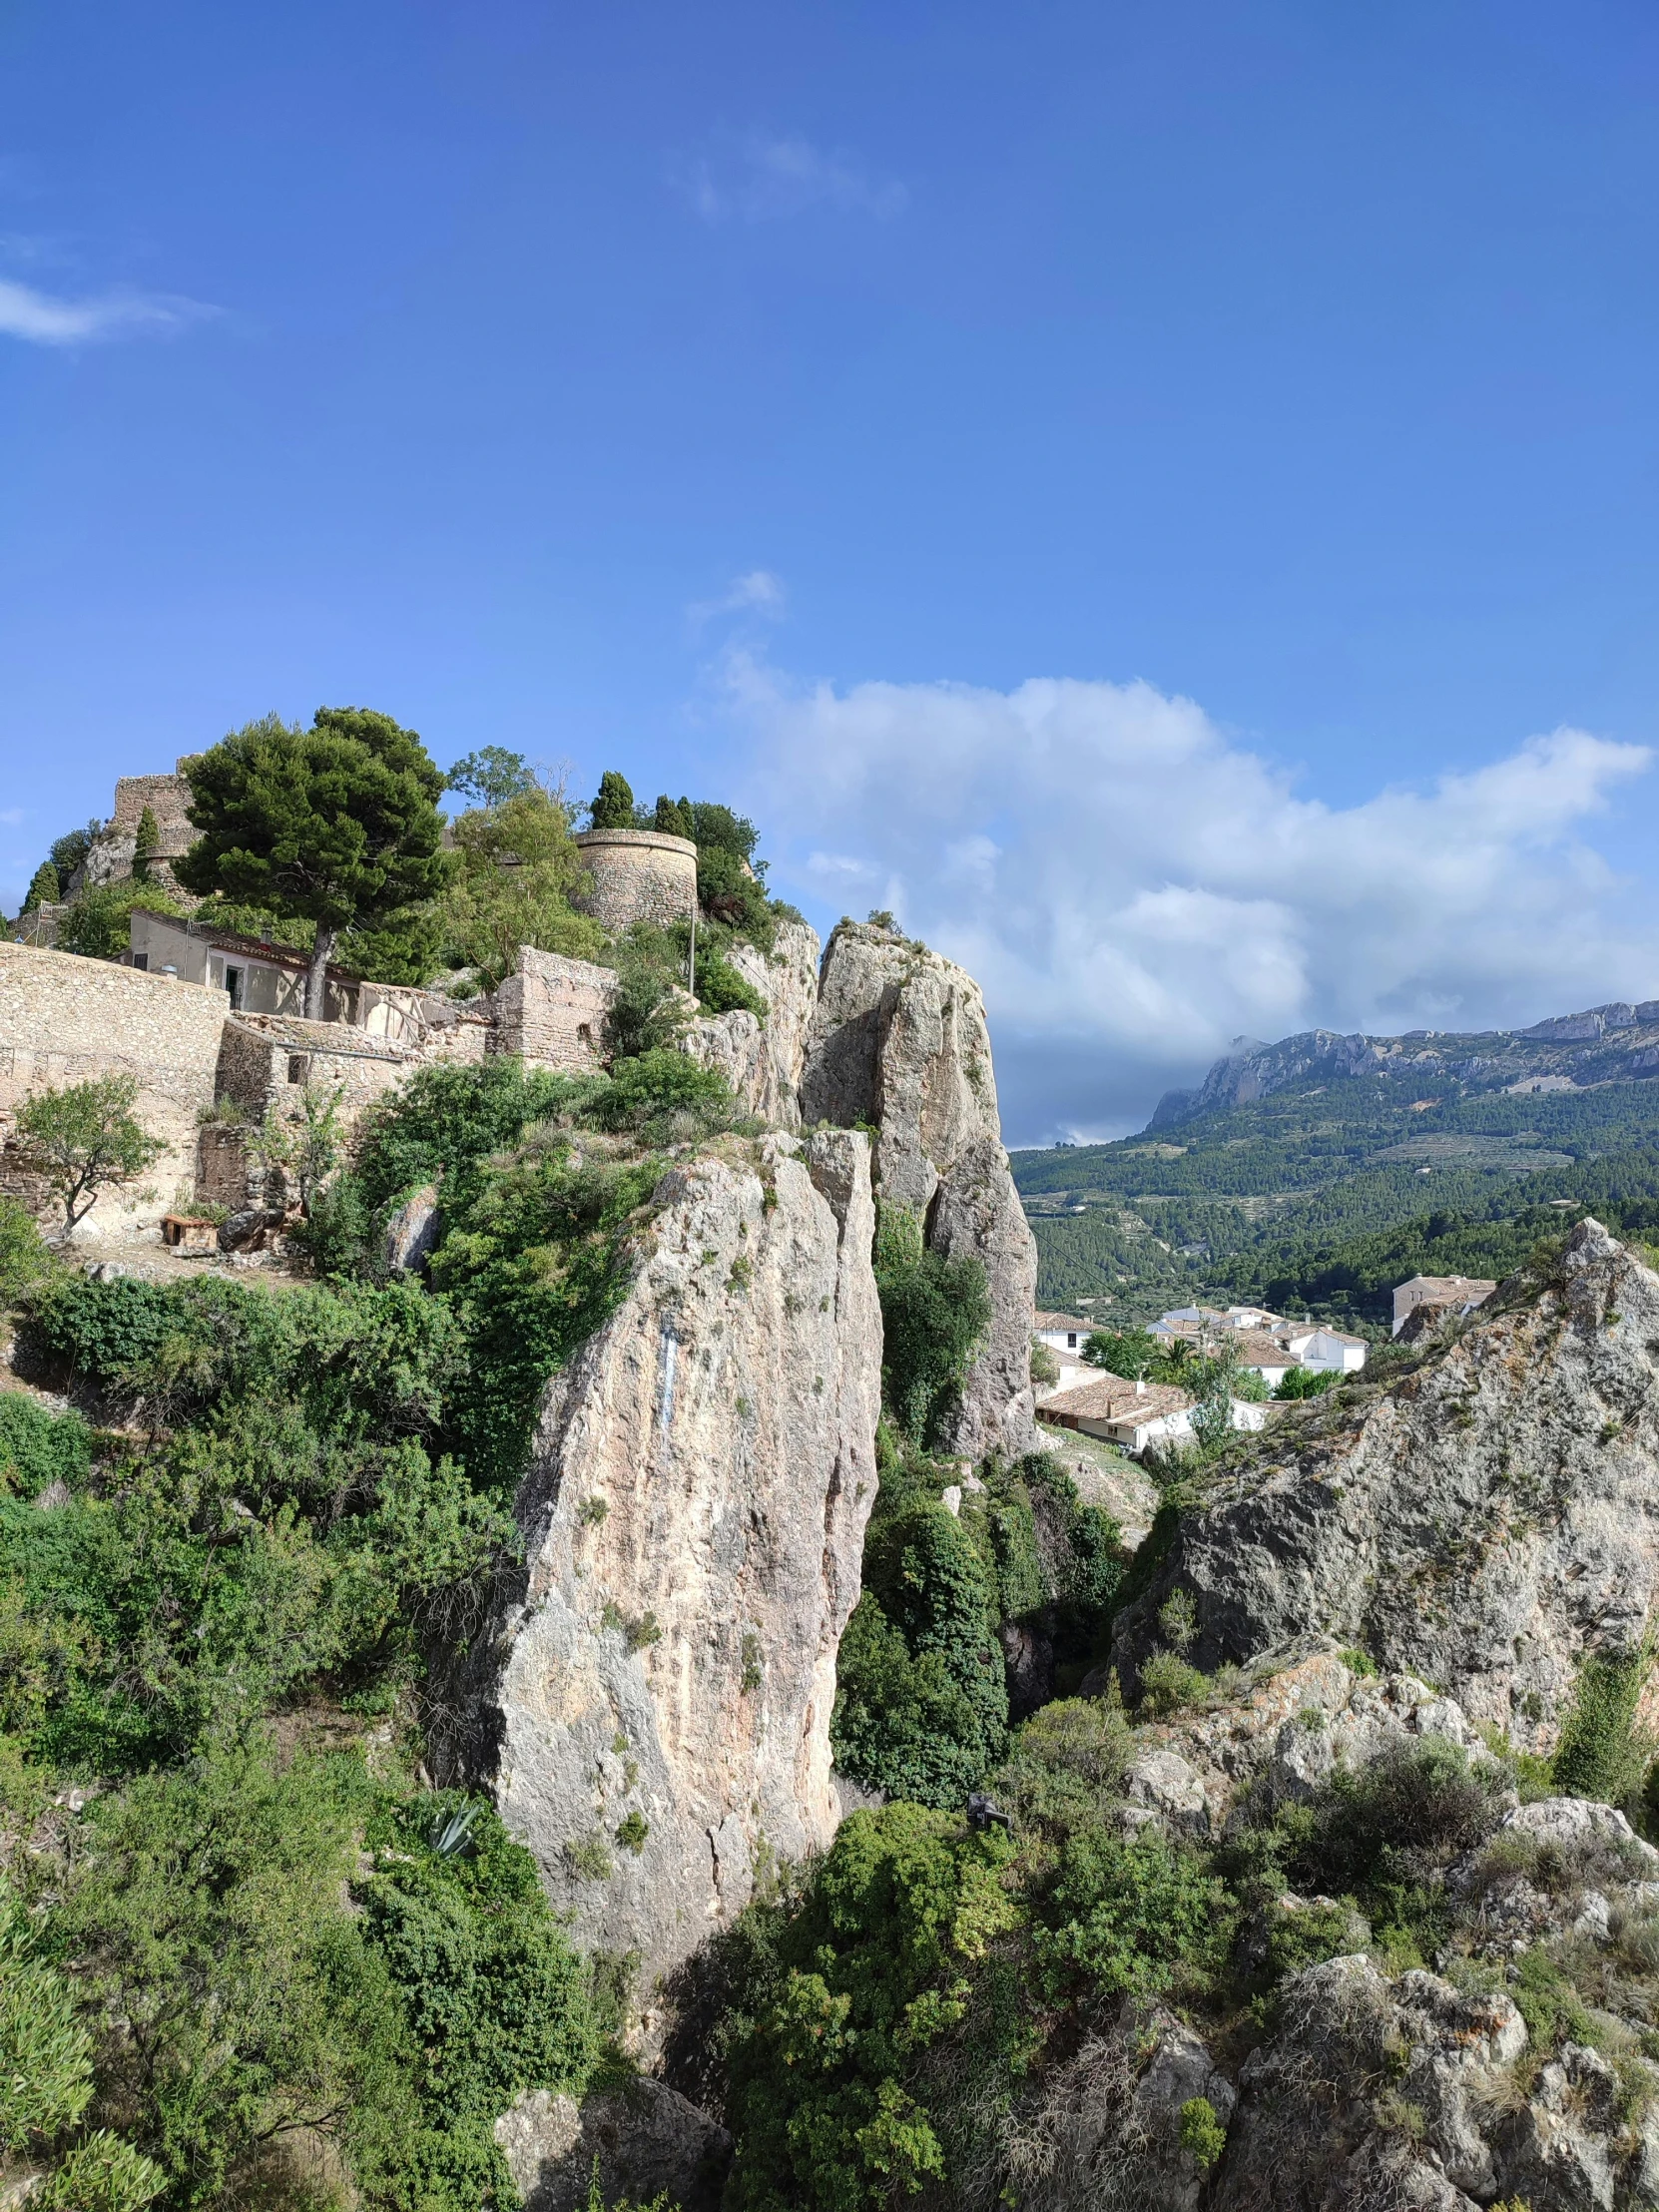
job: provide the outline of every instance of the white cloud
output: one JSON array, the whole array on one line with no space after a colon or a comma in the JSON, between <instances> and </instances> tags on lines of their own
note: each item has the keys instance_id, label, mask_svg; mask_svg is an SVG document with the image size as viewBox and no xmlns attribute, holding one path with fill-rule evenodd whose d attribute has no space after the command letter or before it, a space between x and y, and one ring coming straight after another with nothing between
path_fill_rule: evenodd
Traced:
<instances>
[{"instance_id":1,"label":"white cloud","mask_svg":"<svg viewBox=\"0 0 1659 2212\"><path fill-rule=\"evenodd\" d=\"M78 299L56 297L13 279L0 278L0 333L47 345L72 345L130 335L172 333L219 310L182 297L117 290Z\"/></svg>"},{"instance_id":2,"label":"white cloud","mask_svg":"<svg viewBox=\"0 0 1659 2212\"><path fill-rule=\"evenodd\" d=\"M1299 793L1288 774L1226 736L1194 702L1135 685L1035 680L1007 694L949 684L799 688L746 656L728 662L729 700L753 736L755 797L779 859L773 879L819 901L869 895L980 978L996 1027L1012 1138L1137 1125L1166 1083L1191 1080L1238 1033L1277 1037L1306 1028L1479 1027L1525 1021L1603 1000L1659 994L1659 926L1586 839L1584 829L1651 762L1648 750L1564 727L1485 767L1338 808Z\"/></svg>"},{"instance_id":3,"label":"white cloud","mask_svg":"<svg viewBox=\"0 0 1659 2212\"><path fill-rule=\"evenodd\" d=\"M799 136L776 137L753 132L734 145L696 159L674 171L674 181L706 223L735 219L752 223L791 217L819 207L885 220L901 213L909 200L905 186L896 180L872 178L846 153L827 153Z\"/></svg>"},{"instance_id":4,"label":"white cloud","mask_svg":"<svg viewBox=\"0 0 1659 2212\"><path fill-rule=\"evenodd\" d=\"M692 603L686 611L693 632L699 631L712 619L725 614L753 614L775 621L782 619L786 609L787 595L782 579L766 569L757 569L736 578L724 596L716 600Z\"/></svg>"}]
</instances>

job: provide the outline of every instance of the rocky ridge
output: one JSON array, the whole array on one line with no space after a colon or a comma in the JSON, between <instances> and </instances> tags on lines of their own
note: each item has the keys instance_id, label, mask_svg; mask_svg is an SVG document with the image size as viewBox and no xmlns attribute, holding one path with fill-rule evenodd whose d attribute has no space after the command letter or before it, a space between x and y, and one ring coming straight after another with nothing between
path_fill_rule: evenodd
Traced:
<instances>
[{"instance_id":1,"label":"rocky ridge","mask_svg":"<svg viewBox=\"0 0 1659 2212\"><path fill-rule=\"evenodd\" d=\"M1547 1087L1572 1088L1603 1081L1643 1079L1659 1074L1659 999L1636 1003L1617 1002L1540 1022L1525 1030L1470 1033L1415 1031L1399 1036L1373 1036L1315 1029L1270 1044L1242 1037L1212 1065L1199 1088L1169 1091L1159 1102L1148 1128L1169 1129L1207 1114L1254 1102L1297 1084L1382 1075L1420 1088L1446 1077L1481 1092L1540 1081Z\"/></svg>"},{"instance_id":2,"label":"rocky ridge","mask_svg":"<svg viewBox=\"0 0 1659 2212\"><path fill-rule=\"evenodd\" d=\"M829 1843L838 1819L828 1736L838 1638L857 1596L862 1533L876 1487L873 1440L879 1405L880 1320L870 1260L873 1220L866 1138L853 1132L727 1142L666 1176L630 1252L631 1286L614 1316L548 1387L516 1512L526 1551L522 1574L474 1661L470 1739L489 1761L499 1811L535 1853L546 1886L585 1946L636 1957L647 2030L655 1981L745 1904L768 1853L795 1860Z\"/></svg>"},{"instance_id":3,"label":"rocky ridge","mask_svg":"<svg viewBox=\"0 0 1659 2212\"><path fill-rule=\"evenodd\" d=\"M989 1341L969 1376L949 1445L969 1457L997 1448L1018 1454L1037 1443L1029 1363L1030 1326L1035 1296L1036 1251L1003 1151L987 1024L979 986L956 964L884 926L842 921L826 946L818 1003L809 1034L801 1094L803 1122L875 1127L875 1185L881 1202L907 1207L922 1221L925 1244L948 1258L975 1257L985 1266L993 1311Z\"/></svg>"},{"instance_id":4,"label":"rocky ridge","mask_svg":"<svg viewBox=\"0 0 1659 2212\"><path fill-rule=\"evenodd\" d=\"M1128 1684L1158 1639L1156 1614L1178 1588L1195 1607L1194 1661L1203 1668L1247 1663L1305 1633L1321 1632L1439 1685L1471 1715L1534 1754L1549 1751L1584 1656L1619 1657L1638 1645L1659 1584L1659 1278L1591 1219L1575 1228L1547 1284L1510 1284L1433 1360L1389 1386L1345 1389L1298 1443L1292 1424L1270 1433L1254 1463L1221 1479L1189 1514L1156 1582L1117 1622L1114 1662Z\"/></svg>"}]
</instances>

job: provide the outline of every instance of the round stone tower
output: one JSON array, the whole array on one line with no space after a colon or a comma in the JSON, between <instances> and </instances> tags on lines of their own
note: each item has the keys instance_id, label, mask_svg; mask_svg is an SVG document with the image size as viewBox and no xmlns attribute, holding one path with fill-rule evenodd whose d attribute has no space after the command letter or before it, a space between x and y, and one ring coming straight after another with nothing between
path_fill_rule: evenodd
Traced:
<instances>
[{"instance_id":1,"label":"round stone tower","mask_svg":"<svg viewBox=\"0 0 1659 2212\"><path fill-rule=\"evenodd\" d=\"M606 829L577 833L575 840L593 883L590 892L573 902L613 932L620 932L639 919L661 924L693 918L697 904L697 845L690 839L646 830Z\"/></svg>"}]
</instances>

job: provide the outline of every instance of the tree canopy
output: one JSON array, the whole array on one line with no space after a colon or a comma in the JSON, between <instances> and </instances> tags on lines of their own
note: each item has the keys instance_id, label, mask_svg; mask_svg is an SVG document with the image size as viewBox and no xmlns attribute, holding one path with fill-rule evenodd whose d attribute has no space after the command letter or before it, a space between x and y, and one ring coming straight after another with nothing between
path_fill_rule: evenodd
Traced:
<instances>
[{"instance_id":1,"label":"tree canopy","mask_svg":"<svg viewBox=\"0 0 1659 2212\"><path fill-rule=\"evenodd\" d=\"M417 735L384 715L358 708L320 708L309 730L288 726L273 714L231 735L185 768L194 799L189 816L202 835L175 867L180 882L203 895L214 892L316 924L304 1009L311 1018L321 1017L327 963L342 930L383 928L401 911L437 895L451 873L436 803L445 782Z\"/></svg>"}]
</instances>

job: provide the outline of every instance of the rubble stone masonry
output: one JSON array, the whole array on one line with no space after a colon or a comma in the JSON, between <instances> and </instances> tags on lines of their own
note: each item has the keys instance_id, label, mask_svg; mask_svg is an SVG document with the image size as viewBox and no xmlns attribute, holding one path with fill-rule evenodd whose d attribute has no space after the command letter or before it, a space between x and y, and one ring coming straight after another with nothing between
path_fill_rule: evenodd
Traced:
<instances>
[{"instance_id":1,"label":"rubble stone masonry","mask_svg":"<svg viewBox=\"0 0 1659 2212\"><path fill-rule=\"evenodd\" d=\"M494 994L495 1026L492 1051L521 1054L527 1064L575 1074L591 1072L602 1065L606 1020L619 982L615 971L561 955L523 946L518 971L504 979Z\"/></svg>"},{"instance_id":2,"label":"rubble stone masonry","mask_svg":"<svg viewBox=\"0 0 1659 2212\"><path fill-rule=\"evenodd\" d=\"M0 942L0 1144L9 1144L18 1108L34 1093L117 1072L138 1078L137 1116L169 1148L138 1188L155 1194L142 1199L134 1188L101 1196L92 1218L93 1227L137 1227L172 1209L181 1183L188 1197L196 1178L198 1117L213 1101L221 1038L230 1006L225 992L53 950Z\"/></svg>"}]
</instances>

